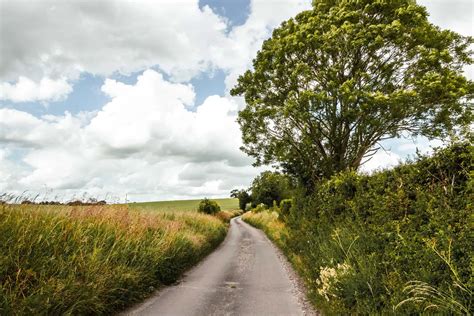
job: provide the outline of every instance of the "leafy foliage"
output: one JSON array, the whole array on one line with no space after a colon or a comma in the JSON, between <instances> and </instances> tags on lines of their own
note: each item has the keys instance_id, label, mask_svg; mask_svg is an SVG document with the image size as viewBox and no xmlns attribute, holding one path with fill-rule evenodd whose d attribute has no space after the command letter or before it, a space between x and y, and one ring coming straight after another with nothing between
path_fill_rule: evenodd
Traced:
<instances>
[{"instance_id":1,"label":"leafy foliage","mask_svg":"<svg viewBox=\"0 0 474 316\"><path fill-rule=\"evenodd\" d=\"M286 198L289 198L291 194L291 183L290 179L286 176L277 172L267 171L263 172L253 180L251 187L251 201L253 207L261 203L269 207L273 207L273 201L276 201L277 205L279 205L280 201Z\"/></svg>"},{"instance_id":2,"label":"leafy foliage","mask_svg":"<svg viewBox=\"0 0 474 316\"><path fill-rule=\"evenodd\" d=\"M235 189L231 191L231 197L236 198L239 200L239 208L244 211L246 210L247 204L251 202L251 197L247 191L242 189L243 190L239 190Z\"/></svg>"},{"instance_id":3,"label":"leafy foliage","mask_svg":"<svg viewBox=\"0 0 474 316\"><path fill-rule=\"evenodd\" d=\"M279 227L276 222L287 225L277 233L273 227L265 230L280 245L306 281L310 299L325 314L419 314L423 312L474 314L474 291L473 274L474 238L471 225L474 221L474 169L474 147L469 143L455 145L437 152L433 157L420 157L417 162L407 164L369 176L350 172L343 172L320 184L312 196L298 195L288 217L269 216L267 212L245 215L243 219L261 226Z\"/></svg>"},{"instance_id":4,"label":"leafy foliage","mask_svg":"<svg viewBox=\"0 0 474 316\"><path fill-rule=\"evenodd\" d=\"M280 212L283 217L289 216L290 210L293 205L294 204L293 199L285 199L280 202Z\"/></svg>"},{"instance_id":5,"label":"leafy foliage","mask_svg":"<svg viewBox=\"0 0 474 316\"><path fill-rule=\"evenodd\" d=\"M205 198L204 199L200 201L198 208L198 212L208 214L213 215L221 211L221 209L217 202L216 201Z\"/></svg>"},{"instance_id":6,"label":"leafy foliage","mask_svg":"<svg viewBox=\"0 0 474 316\"><path fill-rule=\"evenodd\" d=\"M261 203L257 205L251 210L254 213L260 213L265 211L269 209L268 208L265 204Z\"/></svg>"},{"instance_id":7,"label":"leafy foliage","mask_svg":"<svg viewBox=\"0 0 474 316\"><path fill-rule=\"evenodd\" d=\"M411 0L381 1L363 0L353 1L315 0L312 8L283 23L263 45L254 62L254 67L241 76L231 94L245 96L246 106L239 114L239 122L243 135L243 151L257 159L257 165L276 163L281 165L287 173L294 175L310 188L320 179L327 178L343 170L355 169L378 150L378 141L405 133L433 137L446 137L454 133L464 134L472 121L472 97L474 93L474 83L463 76L462 67L473 63L469 47L473 40L448 30L442 30L428 22L426 9Z\"/></svg>"}]
</instances>

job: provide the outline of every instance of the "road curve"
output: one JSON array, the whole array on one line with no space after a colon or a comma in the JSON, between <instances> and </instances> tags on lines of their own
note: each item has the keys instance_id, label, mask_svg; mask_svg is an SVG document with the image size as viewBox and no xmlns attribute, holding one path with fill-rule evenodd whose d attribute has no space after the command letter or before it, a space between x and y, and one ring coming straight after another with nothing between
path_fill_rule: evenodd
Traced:
<instances>
[{"instance_id":1,"label":"road curve","mask_svg":"<svg viewBox=\"0 0 474 316\"><path fill-rule=\"evenodd\" d=\"M143 303L125 312L125 315L284 315L305 315L304 308L297 296L299 292L280 259L275 248L261 231L254 228L244 222L239 218L233 218L227 237L217 249L197 266L190 270L180 281L177 285L166 287Z\"/></svg>"}]
</instances>

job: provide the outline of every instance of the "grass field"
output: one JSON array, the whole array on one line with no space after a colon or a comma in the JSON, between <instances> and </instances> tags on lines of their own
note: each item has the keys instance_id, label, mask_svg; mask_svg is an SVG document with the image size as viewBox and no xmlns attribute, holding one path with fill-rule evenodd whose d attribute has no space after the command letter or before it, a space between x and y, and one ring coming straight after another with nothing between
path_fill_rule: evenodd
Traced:
<instances>
[{"instance_id":1,"label":"grass field","mask_svg":"<svg viewBox=\"0 0 474 316\"><path fill-rule=\"evenodd\" d=\"M129 206L133 208L145 209L167 211L196 211L200 200L177 200L175 201L158 201L154 202L134 203L130 203ZM213 199L218 203L222 210L234 210L239 209L238 199L232 198L226 198L222 199Z\"/></svg>"},{"instance_id":2,"label":"grass field","mask_svg":"<svg viewBox=\"0 0 474 316\"><path fill-rule=\"evenodd\" d=\"M141 300L157 287L174 282L183 271L195 264L222 241L227 231L226 223L236 212L224 211L214 216L192 212L199 201L137 203L130 207L126 205L80 206L0 205L0 315L53 314L109 314L120 310L134 302ZM233 201L223 201L222 209L232 208Z\"/></svg>"}]
</instances>

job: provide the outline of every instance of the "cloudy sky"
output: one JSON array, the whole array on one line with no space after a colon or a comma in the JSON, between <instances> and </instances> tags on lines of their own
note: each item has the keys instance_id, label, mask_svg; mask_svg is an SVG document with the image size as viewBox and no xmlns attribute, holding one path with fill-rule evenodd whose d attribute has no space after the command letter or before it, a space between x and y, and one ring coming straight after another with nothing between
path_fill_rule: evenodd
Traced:
<instances>
[{"instance_id":1,"label":"cloudy sky","mask_svg":"<svg viewBox=\"0 0 474 316\"><path fill-rule=\"evenodd\" d=\"M251 166L252 160L238 150L241 144L239 127L235 121L237 113L244 105L241 99L228 96L239 75L251 66L251 61L262 43L281 22L310 7L310 0L162 0L153 1L83 0L74 1L54 0L0 0L0 192L37 192L49 198L68 198L86 193L99 199L115 197L137 201L203 197L226 197L233 188L246 187L260 170ZM472 36L474 9L472 0L426 0L419 2L428 7L432 23ZM384 150L363 168L369 170L394 164L419 148L425 151L430 147L424 139L388 141ZM471 68L466 70L468 77L474 78Z\"/></svg>"}]
</instances>

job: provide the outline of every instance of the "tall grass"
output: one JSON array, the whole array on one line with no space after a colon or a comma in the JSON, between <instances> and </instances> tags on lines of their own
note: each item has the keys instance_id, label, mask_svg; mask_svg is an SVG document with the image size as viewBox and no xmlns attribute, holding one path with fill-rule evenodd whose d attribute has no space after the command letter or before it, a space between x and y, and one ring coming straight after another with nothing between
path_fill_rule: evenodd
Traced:
<instances>
[{"instance_id":1,"label":"tall grass","mask_svg":"<svg viewBox=\"0 0 474 316\"><path fill-rule=\"evenodd\" d=\"M442 251L438 250L435 242L428 242L428 244L433 251L445 263L452 275L452 285L448 286L446 290L442 290L427 283L422 281L414 280L407 282L404 291L409 297L395 306L395 311L406 304L415 304L419 306L423 306L424 311L435 311L445 313L453 313L461 315L466 315L470 314L469 306L459 301L459 294L468 298L471 300L474 296L473 286L468 284L461 279L459 275L458 269L453 261L452 254L452 240L448 240L448 251ZM472 274L470 280L472 283Z\"/></svg>"},{"instance_id":2,"label":"tall grass","mask_svg":"<svg viewBox=\"0 0 474 316\"><path fill-rule=\"evenodd\" d=\"M232 218L239 216L243 214L243 211L239 209L235 210L227 210L221 211L214 215L218 218L227 223L229 223Z\"/></svg>"},{"instance_id":3,"label":"tall grass","mask_svg":"<svg viewBox=\"0 0 474 316\"><path fill-rule=\"evenodd\" d=\"M142 212L130 209L126 206L92 206L88 207L4 205L0 205L0 315L13 314L109 314L139 300L161 285L174 282L183 271L194 264L215 247L226 235L226 225L216 217L190 212Z\"/></svg>"},{"instance_id":4,"label":"tall grass","mask_svg":"<svg viewBox=\"0 0 474 316\"><path fill-rule=\"evenodd\" d=\"M264 231L269 238L275 243L279 245L282 250L285 250L285 241L288 236L288 232L286 227L284 223L278 219L279 217L278 212L268 210L268 211L253 212L249 212L245 213L242 217L243 220L251 225Z\"/></svg>"}]
</instances>

